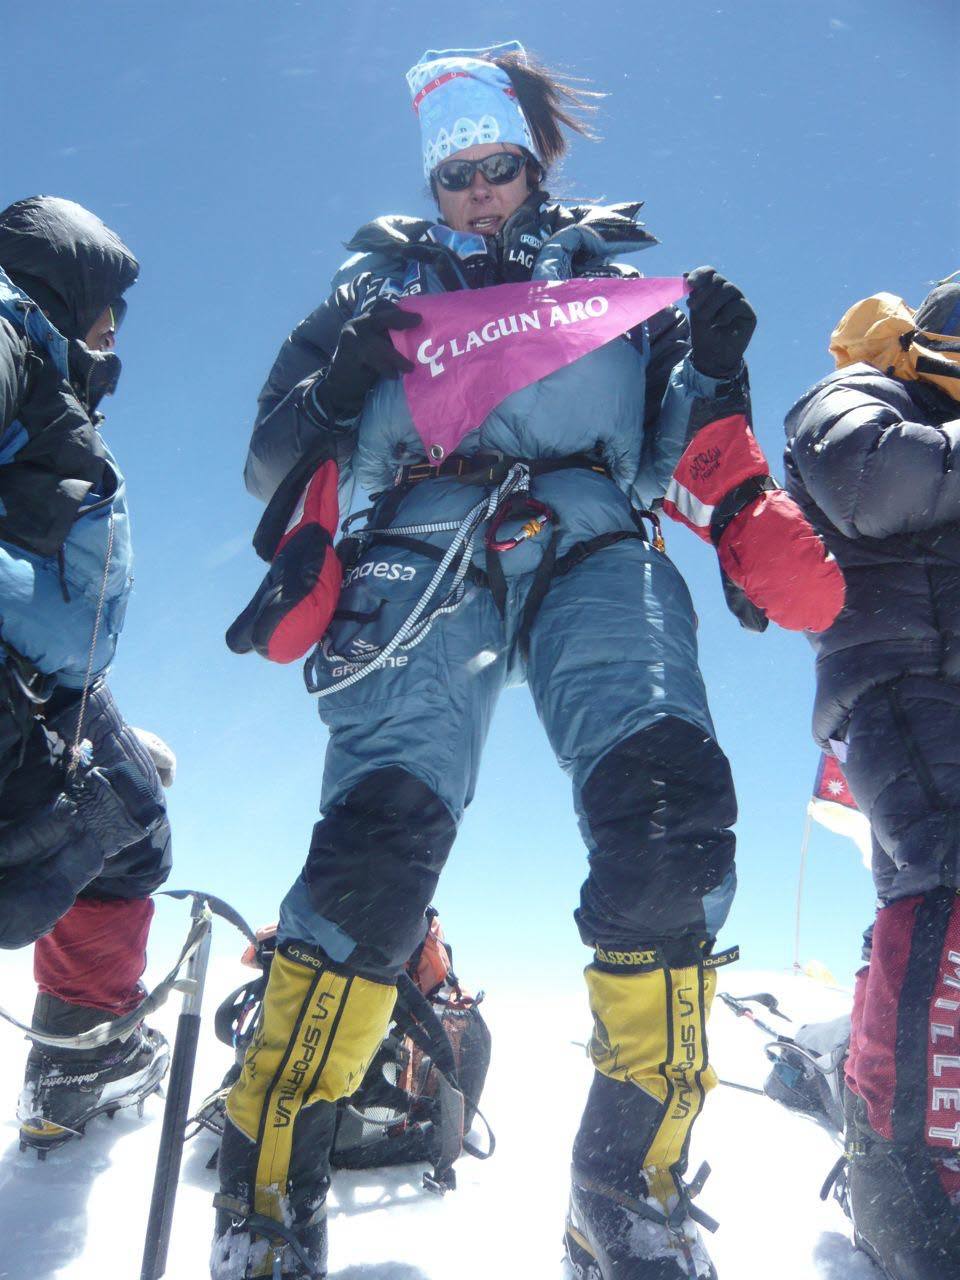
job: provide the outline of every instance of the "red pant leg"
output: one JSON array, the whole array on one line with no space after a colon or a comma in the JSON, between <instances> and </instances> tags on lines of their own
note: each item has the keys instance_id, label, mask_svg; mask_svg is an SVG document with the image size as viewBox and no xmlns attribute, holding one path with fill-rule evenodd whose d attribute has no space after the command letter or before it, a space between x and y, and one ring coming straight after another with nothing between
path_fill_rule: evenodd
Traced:
<instances>
[{"instance_id":1,"label":"red pant leg","mask_svg":"<svg viewBox=\"0 0 960 1280\"><path fill-rule=\"evenodd\" d=\"M81 897L60 920L51 932L37 941L34 954L34 975L40 991L68 1002L120 1015L135 1007L141 998L140 978L146 966L146 942L154 910L153 900L149 898L102 900Z\"/></svg>"},{"instance_id":2,"label":"red pant leg","mask_svg":"<svg viewBox=\"0 0 960 1280\"><path fill-rule=\"evenodd\" d=\"M960 895L946 888L897 901L878 910L869 969L855 1000L851 1056L847 1068L848 1084L865 1100L871 1125L883 1138L960 1151Z\"/></svg>"},{"instance_id":3,"label":"red pant leg","mask_svg":"<svg viewBox=\"0 0 960 1280\"><path fill-rule=\"evenodd\" d=\"M960 1150L960 894L955 896L946 930L930 1006L927 1058L926 1142L933 1146Z\"/></svg>"},{"instance_id":4,"label":"red pant leg","mask_svg":"<svg viewBox=\"0 0 960 1280\"><path fill-rule=\"evenodd\" d=\"M845 1066L845 1077L850 1088L857 1092L855 1082L864 1006L866 995L869 966L865 965L856 973L851 1020L851 1029L847 1060Z\"/></svg>"}]
</instances>

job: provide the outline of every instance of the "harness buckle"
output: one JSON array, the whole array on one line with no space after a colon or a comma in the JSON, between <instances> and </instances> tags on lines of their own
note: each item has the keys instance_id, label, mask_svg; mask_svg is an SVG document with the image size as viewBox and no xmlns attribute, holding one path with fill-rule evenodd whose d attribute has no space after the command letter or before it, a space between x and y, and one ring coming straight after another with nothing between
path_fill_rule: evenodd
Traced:
<instances>
[{"instance_id":1,"label":"harness buckle","mask_svg":"<svg viewBox=\"0 0 960 1280\"><path fill-rule=\"evenodd\" d=\"M426 463L419 463L398 467L394 480L395 486L405 483L415 483L427 479L436 477L440 473L438 464Z\"/></svg>"}]
</instances>

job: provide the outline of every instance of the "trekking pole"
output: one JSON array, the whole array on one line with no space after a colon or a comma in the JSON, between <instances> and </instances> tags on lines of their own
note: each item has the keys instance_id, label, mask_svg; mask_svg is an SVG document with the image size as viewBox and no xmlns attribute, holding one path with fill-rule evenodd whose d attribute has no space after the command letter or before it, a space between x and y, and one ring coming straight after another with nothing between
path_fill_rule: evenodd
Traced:
<instances>
[{"instance_id":1,"label":"trekking pole","mask_svg":"<svg viewBox=\"0 0 960 1280\"><path fill-rule=\"evenodd\" d=\"M209 906L202 895L193 893L191 916L194 925L202 925L203 931L199 943L188 961L182 1010L179 1017L172 1060L149 1217L147 1226L140 1280L157 1280L165 1274L168 1249L180 1170L201 1019L200 1014L212 933L212 917Z\"/></svg>"}]
</instances>

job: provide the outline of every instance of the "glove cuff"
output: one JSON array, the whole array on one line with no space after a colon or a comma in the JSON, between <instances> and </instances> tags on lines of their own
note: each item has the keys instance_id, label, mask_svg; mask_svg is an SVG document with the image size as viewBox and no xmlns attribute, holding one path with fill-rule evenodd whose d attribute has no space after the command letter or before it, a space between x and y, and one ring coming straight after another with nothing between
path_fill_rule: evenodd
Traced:
<instances>
[{"instance_id":1,"label":"glove cuff","mask_svg":"<svg viewBox=\"0 0 960 1280\"><path fill-rule=\"evenodd\" d=\"M695 373L702 378L706 378L718 383L736 383L743 377L746 367L744 359L739 357L738 363L730 370L724 369L716 372L708 371L696 362L696 351L691 349L690 358L690 364Z\"/></svg>"},{"instance_id":2,"label":"glove cuff","mask_svg":"<svg viewBox=\"0 0 960 1280\"><path fill-rule=\"evenodd\" d=\"M709 528L710 538L716 548L730 524L737 516L765 492L778 490L781 486L768 474L750 477L732 490L714 507Z\"/></svg>"},{"instance_id":3,"label":"glove cuff","mask_svg":"<svg viewBox=\"0 0 960 1280\"><path fill-rule=\"evenodd\" d=\"M693 363L692 353L688 353L680 365L682 384L695 396L703 400L718 401L736 395L743 396L749 382L747 365L743 362L734 374L728 377L716 377L706 374Z\"/></svg>"},{"instance_id":4,"label":"glove cuff","mask_svg":"<svg viewBox=\"0 0 960 1280\"><path fill-rule=\"evenodd\" d=\"M727 498L749 480L769 478L769 468L761 448L742 412L709 423L698 431L680 458L663 500L663 510L672 518L684 524L706 541L716 542L712 529L715 513L724 509ZM735 515L733 510L726 522Z\"/></svg>"},{"instance_id":5,"label":"glove cuff","mask_svg":"<svg viewBox=\"0 0 960 1280\"><path fill-rule=\"evenodd\" d=\"M300 402L303 412L312 424L326 431L339 434L347 432L355 425L363 406L363 400L339 414L332 402L326 382L330 368L323 368L304 389Z\"/></svg>"}]
</instances>

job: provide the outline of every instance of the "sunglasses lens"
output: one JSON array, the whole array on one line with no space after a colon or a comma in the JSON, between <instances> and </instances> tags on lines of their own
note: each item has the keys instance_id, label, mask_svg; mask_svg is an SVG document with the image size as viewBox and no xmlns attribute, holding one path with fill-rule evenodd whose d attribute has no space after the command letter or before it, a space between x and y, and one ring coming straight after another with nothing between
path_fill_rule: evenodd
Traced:
<instances>
[{"instance_id":1,"label":"sunglasses lens","mask_svg":"<svg viewBox=\"0 0 960 1280\"><path fill-rule=\"evenodd\" d=\"M499 152L479 160L454 160L443 163L435 171L436 179L442 187L449 191L462 191L467 189L473 180L475 172L479 169L486 181L493 185L501 185L514 181L526 162L525 157L506 152Z\"/></svg>"},{"instance_id":2,"label":"sunglasses lens","mask_svg":"<svg viewBox=\"0 0 960 1280\"><path fill-rule=\"evenodd\" d=\"M439 166L436 171L436 177L441 186L450 191L458 191L465 190L470 184L473 178L474 166L470 161L450 161Z\"/></svg>"},{"instance_id":3,"label":"sunglasses lens","mask_svg":"<svg viewBox=\"0 0 960 1280\"><path fill-rule=\"evenodd\" d=\"M512 181L516 178L524 164L524 158L504 151L483 159L479 163L480 169L487 181L495 185L505 184Z\"/></svg>"}]
</instances>

